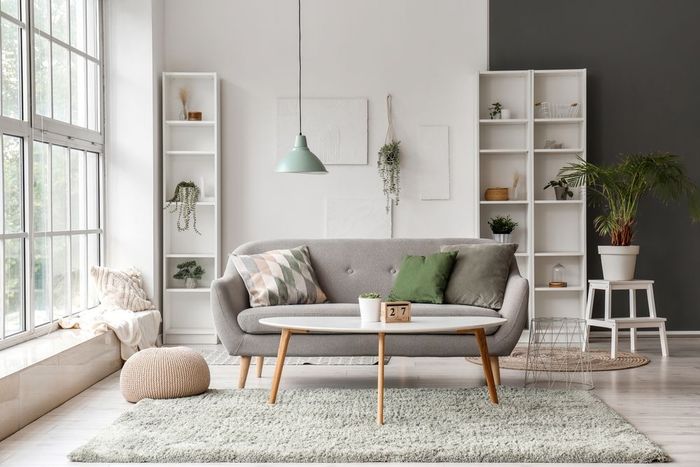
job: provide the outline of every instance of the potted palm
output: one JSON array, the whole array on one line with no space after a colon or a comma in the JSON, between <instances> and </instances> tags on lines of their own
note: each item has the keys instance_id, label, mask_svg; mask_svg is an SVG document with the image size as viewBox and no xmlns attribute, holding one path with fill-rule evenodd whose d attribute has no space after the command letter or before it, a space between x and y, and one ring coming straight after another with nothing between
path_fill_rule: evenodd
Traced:
<instances>
[{"instance_id":1,"label":"potted palm","mask_svg":"<svg viewBox=\"0 0 700 467\"><path fill-rule=\"evenodd\" d=\"M609 236L611 245L597 247L601 258L604 280L633 280L639 245L632 245L640 199L648 195L653 196L665 204L685 197L688 201L692 220L700 220L700 193L697 186L689 179L679 157L666 153L623 155L617 164L606 166L600 166L584 160L579 157L578 161L562 168L559 174L570 186L579 187L585 186L592 205L602 207L603 213L594 219L594 227L599 236Z\"/></svg>"}]
</instances>

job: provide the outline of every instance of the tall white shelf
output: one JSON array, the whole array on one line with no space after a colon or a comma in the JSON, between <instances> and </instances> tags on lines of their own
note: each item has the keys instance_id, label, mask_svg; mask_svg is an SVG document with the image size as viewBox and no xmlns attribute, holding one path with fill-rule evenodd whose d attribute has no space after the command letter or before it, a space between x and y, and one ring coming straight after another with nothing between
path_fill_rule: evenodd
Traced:
<instances>
[{"instance_id":1,"label":"tall white shelf","mask_svg":"<svg viewBox=\"0 0 700 467\"><path fill-rule=\"evenodd\" d=\"M220 239L220 145L219 112L219 81L216 73L164 72L162 76L163 160L163 205L173 196L176 185L182 181L193 181L201 190L200 199L196 208L197 226L201 236L191 229L185 232L179 232L176 225L177 213L172 214L169 210L163 211L163 230L162 234L163 258L163 335L165 344L204 344L217 342L210 304L210 287L212 280L220 275L221 254ZM197 289L186 289L181 281L173 278L177 264L189 260L196 260L206 271ZM202 111L202 121L188 121L182 119L179 92L183 88L187 89L189 96L188 111Z\"/></svg>"},{"instance_id":2,"label":"tall white shelf","mask_svg":"<svg viewBox=\"0 0 700 467\"><path fill-rule=\"evenodd\" d=\"M515 230L513 241L519 244L516 256L521 273L530 280L531 287L529 307L531 317L583 317L587 279L586 264L586 200L585 189L573 189L575 198L565 201L555 201L553 189L542 189L548 181L556 179L559 169L580 157L586 158L586 69L562 70L487 71L479 74L476 172L478 176L476 197L479 201L476 220L481 237L489 238L491 234L487 220L495 215L510 215L520 226ZM536 118L535 106L540 102L569 105L576 102L580 109L577 116L558 118ZM509 201L484 201L484 191L490 187L512 187L514 172L520 173L520 187L515 194L509 189ZM564 265L567 288L548 288L553 266L558 263ZM511 118L506 120L490 120L488 106L497 101L511 111ZM563 144L563 148L545 149L545 140L553 140Z\"/></svg>"}]
</instances>

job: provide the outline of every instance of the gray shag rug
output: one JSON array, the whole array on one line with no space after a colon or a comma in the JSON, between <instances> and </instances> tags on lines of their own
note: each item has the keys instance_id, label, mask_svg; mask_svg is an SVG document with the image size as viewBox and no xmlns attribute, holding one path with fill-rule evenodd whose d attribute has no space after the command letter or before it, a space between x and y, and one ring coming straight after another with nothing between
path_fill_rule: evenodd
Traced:
<instances>
[{"instance_id":1,"label":"gray shag rug","mask_svg":"<svg viewBox=\"0 0 700 467\"><path fill-rule=\"evenodd\" d=\"M141 462L237 462L258 463L281 462L561 462L584 463L597 462L624 463L668 461L666 453L595 396L585 391L562 391L499 387L500 405L491 405L484 388L458 389L387 389L385 396L385 426L376 425L376 391L368 389L293 389L281 391L276 406L266 404L268 391L263 389L211 390L203 395L173 400L143 400L88 443L69 454L70 460L82 462L126 463Z\"/></svg>"}]
</instances>

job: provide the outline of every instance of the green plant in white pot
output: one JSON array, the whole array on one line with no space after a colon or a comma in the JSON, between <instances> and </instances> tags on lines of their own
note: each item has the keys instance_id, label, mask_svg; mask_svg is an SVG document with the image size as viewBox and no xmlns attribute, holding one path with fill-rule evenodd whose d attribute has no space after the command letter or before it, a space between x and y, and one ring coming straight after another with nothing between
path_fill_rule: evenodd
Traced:
<instances>
[{"instance_id":1,"label":"green plant in white pot","mask_svg":"<svg viewBox=\"0 0 700 467\"><path fill-rule=\"evenodd\" d=\"M609 237L611 245L598 247L602 263L604 280L633 280L639 246L632 245L640 200L650 194L665 204L685 198L688 202L691 218L695 221L700 220L700 190L688 177L679 157L666 153L623 155L617 164L606 166L600 166L581 159L563 168L559 174L570 186L579 187L585 186L592 205L601 207L604 213L594 218L594 227L599 235Z\"/></svg>"},{"instance_id":2,"label":"green plant in white pot","mask_svg":"<svg viewBox=\"0 0 700 467\"><path fill-rule=\"evenodd\" d=\"M366 293L362 293L358 298L360 310L361 320L363 322L376 322L380 321L381 300L382 298L380 294L373 292Z\"/></svg>"},{"instance_id":3,"label":"green plant in white pot","mask_svg":"<svg viewBox=\"0 0 700 467\"><path fill-rule=\"evenodd\" d=\"M492 232L493 239L500 243L512 243L512 233L519 224L513 220L510 215L504 216L497 215L487 220Z\"/></svg>"}]
</instances>

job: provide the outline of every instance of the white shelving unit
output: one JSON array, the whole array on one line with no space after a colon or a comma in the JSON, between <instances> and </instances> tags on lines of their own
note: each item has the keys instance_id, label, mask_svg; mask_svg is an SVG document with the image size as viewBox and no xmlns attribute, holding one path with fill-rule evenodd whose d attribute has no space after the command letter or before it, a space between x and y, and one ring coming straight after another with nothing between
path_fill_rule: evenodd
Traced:
<instances>
[{"instance_id":1,"label":"white shelving unit","mask_svg":"<svg viewBox=\"0 0 700 467\"><path fill-rule=\"evenodd\" d=\"M479 74L476 174L478 174L477 195L478 203L476 220L481 237L491 238L488 219L496 215L510 215L519 225L512 236L519 245L516 256L521 273L531 281L530 317L583 317L587 279L586 264L586 213L585 190L573 189L575 198L565 201L555 201L553 189L542 189L548 181L555 179L560 169L580 156L586 159L586 69L564 70L487 71ZM579 116L558 118L536 118L535 106L540 102L569 105L577 102L579 109ZM515 172L520 175L520 187L515 194L509 189L509 201L484 201L484 191L490 187L512 187ZM566 269L567 288L548 288L553 266L560 262ZM498 102L511 111L511 118L507 120L489 120L489 105ZM552 149L544 148L548 139L563 144L562 148Z\"/></svg>"},{"instance_id":2,"label":"white shelving unit","mask_svg":"<svg viewBox=\"0 0 700 467\"><path fill-rule=\"evenodd\" d=\"M210 282L220 275L221 254L220 241L220 148L219 115L219 86L217 73L166 73L162 75L163 111L163 203L172 198L176 185L182 181L193 181L201 190L200 200L196 207L198 234L191 229L185 232L179 232L176 225L177 213L172 214L167 210L163 211L163 335L165 344L204 344L217 343L210 305ZM185 289L183 282L172 277L176 270L176 265L187 260L196 260L206 271L197 289ZM203 121L187 121L181 119L181 108L178 96L180 88L186 88L189 95L189 110L203 112Z\"/></svg>"}]
</instances>

